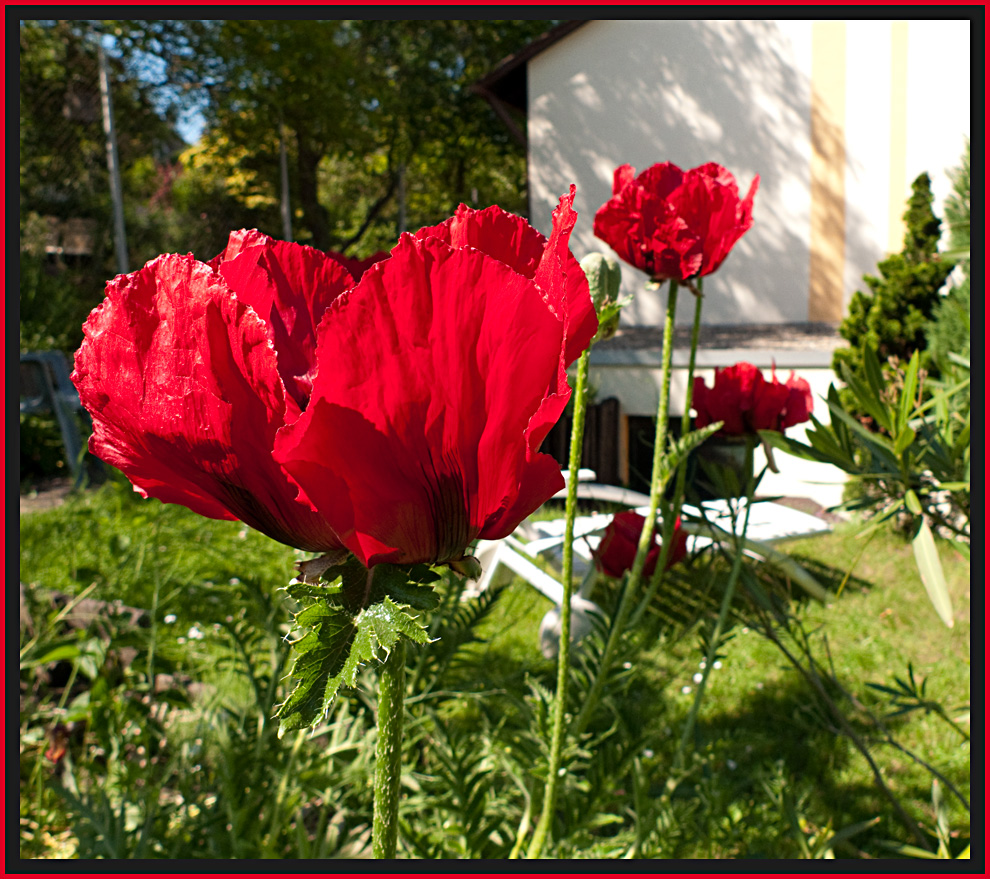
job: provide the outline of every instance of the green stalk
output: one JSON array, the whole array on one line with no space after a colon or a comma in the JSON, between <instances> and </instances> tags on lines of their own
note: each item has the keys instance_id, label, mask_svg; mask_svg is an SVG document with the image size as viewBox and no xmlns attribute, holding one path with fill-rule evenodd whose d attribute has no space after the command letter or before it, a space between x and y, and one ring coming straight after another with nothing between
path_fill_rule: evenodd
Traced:
<instances>
[{"instance_id":1,"label":"green stalk","mask_svg":"<svg viewBox=\"0 0 990 879\"><path fill-rule=\"evenodd\" d=\"M755 486L753 470L754 439L748 437L746 458L748 477L746 489L746 505L741 536L736 539L734 560L721 605L715 628L709 643L704 669L675 754L663 797L668 800L676 789L679 782L677 775L681 771L688 742L692 735L709 676L712 669L722 633L726 626L736 585L740 574L744 552L743 543L747 529Z\"/></svg>"},{"instance_id":2,"label":"green stalk","mask_svg":"<svg viewBox=\"0 0 990 879\"><path fill-rule=\"evenodd\" d=\"M687 458L679 462L676 473L675 491L669 508L672 514L664 516L661 549L656 568L652 576L645 595L630 619L630 626L635 627L645 613L657 592L665 573L678 513L683 502L687 467ZM681 423L681 436L685 437L690 430L691 419L690 414L693 397L693 382L700 329L702 305L702 279L698 279L695 297L695 309L689 358L685 403Z\"/></svg>"},{"instance_id":3,"label":"green stalk","mask_svg":"<svg viewBox=\"0 0 990 879\"><path fill-rule=\"evenodd\" d=\"M554 707L550 757L542 810L527 855L529 859L539 858L543 851L555 810L559 782L564 723L570 667L571 600L573 591L573 551L574 529L577 507L578 474L582 455L587 401L586 387L590 355L590 348L582 353L578 361L574 392L574 408L569 457L569 474L566 502L562 581L563 595L560 611L560 636L558 646L557 686Z\"/></svg>"},{"instance_id":4,"label":"green stalk","mask_svg":"<svg viewBox=\"0 0 990 879\"><path fill-rule=\"evenodd\" d=\"M401 768L403 717L403 702L405 686L405 641L400 638L394 645L381 667L379 679L378 724L378 737L376 747L372 840L373 857L377 859L395 859L397 841L399 788Z\"/></svg>"},{"instance_id":5,"label":"green stalk","mask_svg":"<svg viewBox=\"0 0 990 879\"><path fill-rule=\"evenodd\" d=\"M606 676L613 660L620 636L632 607L651 544L662 489L661 474L666 445L672 363L674 326L678 286L677 281L671 279L663 333L662 368L650 492L649 510L639 542L634 562L616 614L613 619L599 669L584 705L574 721L572 729L574 735L579 737L585 729L600 699Z\"/></svg>"}]
</instances>

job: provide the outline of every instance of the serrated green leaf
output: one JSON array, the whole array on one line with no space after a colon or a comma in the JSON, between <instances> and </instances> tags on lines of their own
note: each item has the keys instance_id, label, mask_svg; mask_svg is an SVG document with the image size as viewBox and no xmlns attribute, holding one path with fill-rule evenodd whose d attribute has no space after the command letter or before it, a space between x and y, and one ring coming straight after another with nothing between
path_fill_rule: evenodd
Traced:
<instances>
[{"instance_id":1,"label":"serrated green leaf","mask_svg":"<svg viewBox=\"0 0 990 879\"><path fill-rule=\"evenodd\" d=\"M343 607L327 608L319 628L308 633L294 645L296 657L289 675L297 679L296 685L285 701L278 706L275 715L280 720L279 737L289 730L315 726L325 717L341 684L353 685L360 662L371 658L361 656L354 648L357 628L351 615Z\"/></svg>"},{"instance_id":2,"label":"serrated green leaf","mask_svg":"<svg viewBox=\"0 0 990 879\"><path fill-rule=\"evenodd\" d=\"M356 599L355 591L380 593L383 589L380 580L396 588L392 571L377 569L391 566L376 566L370 579L365 568L359 579L354 571L345 571L351 582L339 594L329 597L344 604L329 603L325 595L295 615L295 625L311 629L294 644L295 658L289 675L297 681L289 696L275 711L280 722L279 736L290 730L315 727L325 719L341 686L354 686L361 665L378 658L380 648L388 652L402 636L420 644L427 643L429 639L423 622L408 613L412 608L395 602L387 595L356 612L350 607ZM406 583L405 588L421 601L425 600L424 592L433 594L433 590Z\"/></svg>"},{"instance_id":3,"label":"serrated green leaf","mask_svg":"<svg viewBox=\"0 0 990 879\"><path fill-rule=\"evenodd\" d=\"M437 591L429 586L425 586L409 583L404 583L400 585L389 588L389 596L400 603L405 604L417 609L431 610L438 606L441 599Z\"/></svg>"},{"instance_id":4,"label":"serrated green leaf","mask_svg":"<svg viewBox=\"0 0 990 879\"><path fill-rule=\"evenodd\" d=\"M404 636L417 643L427 643L429 639L423 624L416 618L410 616L402 606L396 604L386 596L381 603L377 603L366 609L358 618L359 638L366 632L376 645L389 650L400 637Z\"/></svg>"},{"instance_id":5,"label":"serrated green leaf","mask_svg":"<svg viewBox=\"0 0 990 879\"><path fill-rule=\"evenodd\" d=\"M723 422L719 421L694 430L671 442L667 453L662 457L660 478L661 484L666 484L671 474L675 472L680 464L692 451L723 427Z\"/></svg>"},{"instance_id":6,"label":"serrated green leaf","mask_svg":"<svg viewBox=\"0 0 990 879\"><path fill-rule=\"evenodd\" d=\"M333 611L327 604L321 601L314 604L302 610L295 617L295 625L301 628L310 628L319 625L325 617L332 615Z\"/></svg>"},{"instance_id":7,"label":"serrated green leaf","mask_svg":"<svg viewBox=\"0 0 990 879\"><path fill-rule=\"evenodd\" d=\"M337 579L329 582L323 581L313 584L298 580L290 582L287 586L283 587L287 594L294 599L301 602L308 600L322 600L341 591L341 580Z\"/></svg>"}]
</instances>

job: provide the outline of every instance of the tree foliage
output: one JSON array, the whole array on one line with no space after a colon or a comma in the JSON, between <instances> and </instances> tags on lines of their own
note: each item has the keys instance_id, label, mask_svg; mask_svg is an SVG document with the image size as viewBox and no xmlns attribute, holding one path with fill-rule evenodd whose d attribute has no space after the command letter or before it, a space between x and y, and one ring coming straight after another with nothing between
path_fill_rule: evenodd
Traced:
<instances>
[{"instance_id":1,"label":"tree foliage","mask_svg":"<svg viewBox=\"0 0 990 879\"><path fill-rule=\"evenodd\" d=\"M81 324L89 310L100 302L104 281L116 272L112 233L112 209L100 93L98 51L100 28L90 21L21 20L19 30L19 104L20 290L21 348L76 348L82 339ZM166 189L166 173L182 142L174 127L174 112L158 105L152 84L129 75L119 58L107 57L113 97L131 263L138 264L160 252L168 238L164 214L155 199ZM67 221L82 221L93 234L87 253L58 254L59 226Z\"/></svg>"},{"instance_id":2,"label":"tree foliage","mask_svg":"<svg viewBox=\"0 0 990 879\"><path fill-rule=\"evenodd\" d=\"M863 346L879 354L881 362L907 363L914 351L926 351L926 333L940 299L940 292L954 264L938 253L941 224L932 209L933 198L930 177L924 172L912 183L912 193L904 217L906 228L903 250L879 262L879 276L863 276L869 292L856 291L850 303L849 312L839 329L840 334L850 342L850 347L838 349L833 356L833 369L841 376L843 363L857 376L863 376ZM931 359L925 354L921 366L931 369ZM844 401L853 406L854 400L848 395Z\"/></svg>"},{"instance_id":3,"label":"tree foliage","mask_svg":"<svg viewBox=\"0 0 990 879\"><path fill-rule=\"evenodd\" d=\"M951 370L949 357L950 353L969 358L971 347L970 269L970 145L968 139L959 167L948 172L953 188L944 205L949 254L958 259L961 278L936 307L933 320L927 331L928 346L933 360L943 373Z\"/></svg>"},{"instance_id":4,"label":"tree foliage","mask_svg":"<svg viewBox=\"0 0 990 879\"><path fill-rule=\"evenodd\" d=\"M555 22L547 20L21 20L20 25L20 174L22 261L22 317L28 320L26 345L73 349L80 340L79 324L98 302L106 279L114 274L113 219L100 100L97 47L101 40L106 48L116 122L131 269L163 252L191 252L208 259L224 248L230 229L253 227L283 238L280 150L286 150L292 239L358 257L393 246L400 231L443 221L462 202L481 207L494 203L525 214L525 153L484 100L471 92L470 85ZM90 219L97 231L94 253L82 261L55 260L45 254L45 217ZM200 113L206 126L196 145L187 145L178 134L181 119Z\"/></svg>"},{"instance_id":5,"label":"tree foliage","mask_svg":"<svg viewBox=\"0 0 990 879\"><path fill-rule=\"evenodd\" d=\"M156 57L161 71L160 88L179 107L199 106L206 120L205 134L196 149L183 155L183 168L196 178L204 203L220 195L226 213L281 237L280 145L284 142L288 158L293 239L354 255L391 247L400 231L443 220L461 201L485 205L497 202L509 210L524 211L525 156L486 103L468 88L503 58L552 25L552 21L344 20L293 21L227 20L223 21L116 21L107 23L131 58Z\"/></svg>"}]
</instances>

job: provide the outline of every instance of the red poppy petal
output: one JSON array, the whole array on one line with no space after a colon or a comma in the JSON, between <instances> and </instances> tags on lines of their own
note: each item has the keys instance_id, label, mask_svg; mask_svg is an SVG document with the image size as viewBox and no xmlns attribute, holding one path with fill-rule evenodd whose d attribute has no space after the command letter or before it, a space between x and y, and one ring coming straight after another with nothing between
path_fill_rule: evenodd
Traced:
<instances>
[{"instance_id":1,"label":"red poppy petal","mask_svg":"<svg viewBox=\"0 0 990 879\"><path fill-rule=\"evenodd\" d=\"M453 216L437 226L425 227L415 233L416 238L436 237L454 248L473 247L502 262L528 278L533 278L544 252L547 242L546 238L523 218L505 211L496 205L480 210L475 210L461 204Z\"/></svg>"},{"instance_id":2,"label":"red poppy petal","mask_svg":"<svg viewBox=\"0 0 990 879\"><path fill-rule=\"evenodd\" d=\"M233 258L245 248L259 244L273 243L273 239L255 229L242 229L229 233L228 243L225 250L206 263L215 270L225 261Z\"/></svg>"},{"instance_id":3,"label":"red poppy petal","mask_svg":"<svg viewBox=\"0 0 990 879\"><path fill-rule=\"evenodd\" d=\"M636 186L644 192L649 200L659 202L665 201L684 182L685 172L675 164L668 162L655 164L641 173L636 179Z\"/></svg>"},{"instance_id":4,"label":"red poppy petal","mask_svg":"<svg viewBox=\"0 0 990 879\"><path fill-rule=\"evenodd\" d=\"M238 518L273 538L299 548L323 551L340 545L321 519L307 507L295 502L296 490L270 456L275 433L282 423L284 396L265 326L251 309L236 299L216 273L190 256L162 256L132 275L120 276L107 285L107 300L87 319L73 379L95 424L90 450L124 472L142 494L184 506L212 518Z\"/></svg>"},{"instance_id":5,"label":"red poppy petal","mask_svg":"<svg viewBox=\"0 0 990 879\"><path fill-rule=\"evenodd\" d=\"M792 371L786 383L789 393L785 416L781 424L782 429L808 421L813 410L814 401L810 386L806 380L796 377Z\"/></svg>"},{"instance_id":6,"label":"red poppy petal","mask_svg":"<svg viewBox=\"0 0 990 879\"><path fill-rule=\"evenodd\" d=\"M278 370L286 389L301 411L308 403L316 367L316 328L326 309L341 292L353 285L350 275L343 266L320 251L307 246L268 239L258 244L244 247L232 258L224 261L219 268L220 274L241 301L252 307L265 323L277 354ZM294 406L286 420L291 420L297 410Z\"/></svg>"},{"instance_id":7,"label":"red poppy petal","mask_svg":"<svg viewBox=\"0 0 990 879\"><path fill-rule=\"evenodd\" d=\"M478 534L492 515L513 506L528 473L535 466L527 435L531 421L558 386L563 327L532 282L475 249L454 250L437 238L403 235L389 260L372 268L357 285L328 310L319 330L319 368L310 408L278 435L275 454L365 564L385 559L407 563L448 560ZM362 418L361 443L337 433L344 409ZM323 361L332 357L339 339L362 339L360 357ZM420 510L416 525L394 509ZM341 485L346 485L350 501L340 504ZM520 515L520 520L545 499L544 495Z\"/></svg>"},{"instance_id":8,"label":"red poppy petal","mask_svg":"<svg viewBox=\"0 0 990 879\"><path fill-rule=\"evenodd\" d=\"M615 169L613 176L613 195L617 195L628 185L635 179L636 173L634 168L628 164L623 164Z\"/></svg>"},{"instance_id":9,"label":"red poppy petal","mask_svg":"<svg viewBox=\"0 0 990 879\"><path fill-rule=\"evenodd\" d=\"M787 404L790 393L789 389L784 385L776 381L763 383L755 397L751 417L751 425L753 430L777 430L781 429L782 416Z\"/></svg>"},{"instance_id":10,"label":"red poppy petal","mask_svg":"<svg viewBox=\"0 0 990 879\"><path fill-rule=\"evenodd\" d=\"M560 204L553 212L553 230L549 241L524 219L494 206L481 210L474 210L462 204L453 217L436 226L422 228L414 234L416 238L436 237L455 248L473 247L504 263L528 278L534 278L558 309L561 299L566 300L567 344L565 354L567 366L571 364L590 343L597 329L597 318L591 300L586 277L568 247L568 239L578 217L572 208L576 188L572 184L569 194L561 197ZM551 261L549 254L554 254L560 265ZM562 280L563 288L558 290L558 280Z\"/></svg>"},{"instance_id":11,"label":"red poppy petal","mask_svg":"<svg viewBox=\"0 0 990 879\"><path fill-rule=\"evenodd\" d=\"M591 299L587 278L568 246L569 237L576 223L578 214L572 209L577 187L571 184L569 192L561 197L552 215L553 228L534 277L535 282L550 296L553 303L564 302L564 318L566 327L564 360L566 365L573 363L590 344L598 328L597 316Z\"/></svg>"}]
</instances>

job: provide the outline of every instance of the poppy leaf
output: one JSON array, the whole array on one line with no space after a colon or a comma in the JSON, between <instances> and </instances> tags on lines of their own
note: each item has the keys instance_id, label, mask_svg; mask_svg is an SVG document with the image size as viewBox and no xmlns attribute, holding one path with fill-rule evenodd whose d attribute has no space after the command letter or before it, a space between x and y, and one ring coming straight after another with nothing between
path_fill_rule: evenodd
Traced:
<instances>
[{"instance_id":1,"label":"poppy leaf","mask_svg":"<svg viewBox=\"0 0 990 879\"><path fill-rule=\"evenodd\" d=\"M314 728L325 719L340 688L355 686L358 672L362 665L378 658L382 649L387 653L403 636L416 643L427 643L429 639L422 622L410 613L411 607L397 603L387 596L355 611L353 609L355 579L352 575L351 595L347 595L347 587L336 595L325 590L295 616L295 624L310 630L293 645L296 655L290 674L295 680L295 686L285 701L277 707L276 716L280 720L279 736L292 729ZM422 603L425 598L418 593L433 591L407 583L406 590ZM382 585L376 571L374 592L380 592Z\"/></svg>"}]
</instances>

